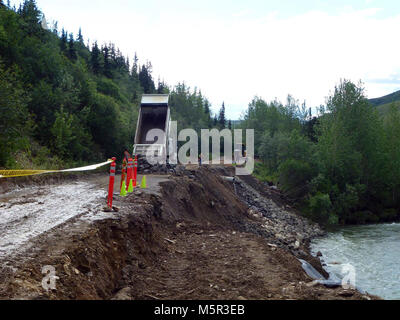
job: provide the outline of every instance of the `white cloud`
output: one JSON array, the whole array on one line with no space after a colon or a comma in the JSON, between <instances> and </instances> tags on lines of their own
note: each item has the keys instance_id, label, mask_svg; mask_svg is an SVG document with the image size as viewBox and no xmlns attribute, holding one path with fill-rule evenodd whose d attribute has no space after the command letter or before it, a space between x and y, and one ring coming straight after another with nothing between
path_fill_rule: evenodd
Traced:
<instances>
[{"instance_id":1,"label":"white cloud","mask_svg":"<svg viewBox=\"0 0 400 320\"><path fill-rule=\"evenodd\" d=\"M277 98L282 99L289 93L300 99L305 99L313 106L321 104L337 82L342 78L347 78L355 81L376 78L390 78L392 74L400 69L400 42L396 41L398 28L400 24L400 16L383 19L374 18L377 9L365 11L351 11L335 16L316 11L285 19L280 19L275 15L268 15L265 19L255 20L242 19L232 22L221 21L214 19L195 19L169 16L145 26L150 33L142 33L139 39L134 35L132 46L143 48L143 56L150 58L153 62L157 71L171 84L184 79L190 84L199 86L211 99L217 109L224 99L230 116L237 117L255 94L270 99ZM367 93L373 96L389 93L383 91L396 89L396 86L384 86L374 83L366 83ZM160 40L153 41L162 33ZM121 43L126 35L121 35Z\"/></svg>"}]
</instances>

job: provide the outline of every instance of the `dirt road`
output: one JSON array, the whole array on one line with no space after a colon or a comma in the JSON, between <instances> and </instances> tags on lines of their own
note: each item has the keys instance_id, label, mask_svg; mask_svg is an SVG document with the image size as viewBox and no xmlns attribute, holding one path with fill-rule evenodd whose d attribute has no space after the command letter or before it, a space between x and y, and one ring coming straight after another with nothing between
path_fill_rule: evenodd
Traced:
<instances>
[{"instance_id":1,"label":"dirt road","mask_svg":"<svg viewBox=\"0 0 400 320\"><path fill-rule=\"evenodd\" d=\"M0 196L0 259L14 252L22 247L28 245L30 240L44 233L76 216L91 213L97 207L101 199L105 197L105 191L98 188L93 184L88 182L74 182L60 186L32 187Z\"/></svg>"},{"instance_id":2,"label":"dirt road","mask_svg":"<svg viewBox=\"0 0 400 320\"><path fill-rule=\"evenodd\" d=\"M315 289L307 286L310 280L304 273L300 265L294 260L292 256L283 250L268 246L265 240L252 234L195 225L180 224L175 231L171 231L165 236L166 250L159 255L157 264L139 268L133 279L131 286L123 291L127 297L134 299L191 300L205 300L210 299L221 300L265 300L288 299L331 299L340 298L339 292L335 293L324 288Z\"/></svg>"},{"instance_id":3,"label":"dirt road","mask_svg":"<svg viewBox=\"0 0 400 320\"><path fill-rule=\"evenodd\" d=\"M109 176L102 174L87 176L77 181L68 181L57 185L29 186L25 188L16 188L16 190L0 195L0 261L5 258L29 247L31 240L72 219L78 217L82 219L90 219L102 209L108 191ZM159 192L159 182L165 180L165 177L157 176L152 176L148 181L148 192ZM115 195L118 196L118 190L120 177L116 176ZM138 180L141 181L142 176L138 176Z\"/></svg>"}]
</instances>

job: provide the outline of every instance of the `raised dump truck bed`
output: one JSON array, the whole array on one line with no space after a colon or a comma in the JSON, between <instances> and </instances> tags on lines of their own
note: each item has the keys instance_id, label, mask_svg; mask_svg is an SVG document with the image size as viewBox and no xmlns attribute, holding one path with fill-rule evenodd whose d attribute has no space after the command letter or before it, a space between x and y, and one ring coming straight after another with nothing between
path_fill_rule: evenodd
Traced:
<instances>
[{"instance_id":1,"label":"raised dump truck bed","mask_svg":"<svg viewBox=\"0 0 400 320\"><path fill-rule=\"evenodd\" d=\"M146 155L147 152L151 150L155 156L166 156L168 141L168 136L170 121L169 95L167 94L153 94L149 95L143 95L139 112L135 139L134 152L135 155ZM153 129L158 129L163 131L163 135L156 141L147 140L147 134Z\"/></svg>"}]
</instances>

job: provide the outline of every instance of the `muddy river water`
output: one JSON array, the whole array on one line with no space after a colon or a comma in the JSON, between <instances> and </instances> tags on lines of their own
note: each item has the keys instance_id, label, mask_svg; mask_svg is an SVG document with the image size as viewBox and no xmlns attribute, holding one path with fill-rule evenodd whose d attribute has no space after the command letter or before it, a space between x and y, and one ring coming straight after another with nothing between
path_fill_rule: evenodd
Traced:
<instances>
[{"instance_id":1,"label":"muddy river water","mask_svg":"<svg viewBox=\"0 0 400 320\"><path fill-rule=\"evenodd\" d=\"M312 251L315 255L319 250L323 255L322 259L326 265L325 269L341 278L345 277L354 279L356 287L360 288L372 294L377 295L385 299L400 299L400 223L374 225L344 227L329 233L326 237L314 240L311 246Z\"/></svg>"}]
</instances>

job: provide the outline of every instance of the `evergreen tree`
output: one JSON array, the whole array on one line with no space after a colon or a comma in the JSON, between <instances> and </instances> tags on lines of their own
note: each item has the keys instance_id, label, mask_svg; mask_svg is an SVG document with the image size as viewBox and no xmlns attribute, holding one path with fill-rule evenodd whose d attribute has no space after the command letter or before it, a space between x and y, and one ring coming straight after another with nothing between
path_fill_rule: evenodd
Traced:
<instances>
[{"instance_id":1,"label":"evergreen tree","mask_svg":"<svg viewBox=\"0 0 400 320\"><path fill-rule=\"evenodd\" d=\"M165 80L161 81L160 82L160 77L158 80L157 93L160 94L165 94L169 92L169 91L168 87L164 81Z\"/></svg>"},{"instance_id":2,"label":"evergreen tree","mask_svg":"<svg viewBox=\"0 0 400 320\"><path fill-rule=\"evenodd\" d=\"M104 58L104 75L109 78L112 78L112 63L110 55L110 50L106 44L102 49L103 54Z\"/></svg>"},{"instance_id":3,"label":"evergreen tree","mask_svg":"<svg viewBox=\"0 0 400 320\"><path fill-rule=\"evenodd\" d=\"M62 52L66 52L67 50L68 42L68 38L67 33L64 29L63 27L61 34L60 43L60 48Z\"/></svg>"},{"instance_id":4,"label":"evergreen tree","mask_svg":"<svg viewBox=\"0 0 400 320\"><path fill-rule=\"evenodd\" d=\"M139 75L139 79L140 83L144 90L144 93L149 94L154 93L155 91L155 87L154 83L152 79L151 72L151 64L148 63L147 65L143 65L140 71Z\"/></svg>"},{"instance_id":5,"label":"evergreen tree","mask_svg":"<svg viewBox=\"0 0 400 320\"><path fill-rule=\"evenodd\" d=\"M222 105L222 106L219 112L218 120L218 124L221 129L227 128L226 127L226 123L225 110L225 106L224 101Z\"/></svg>"},{"instance_id":6,"label":"evergreen tree","mask_svg":"<svg viewBox=\"0 0 400 320\"><path fill-rule=\"evenodd\" d=\"M213 126L215 129L218 125L218 117L215 115L213 119Z\"/></svg>"},{"instance_id":7,"label":"evergreen tree","mask_svg":"<svg viewBox=\"0 0 400 320\"><path fill-rule=\"evenodd\" d=\"M58 23L56 20L53 24L53 26L52 30L53 34L55 34L58 38L59 33L58 32Z\"/></svg>"},{"instance_id":8,"label":"evergreen tree","mask_svg":"<svg viewBox=\"0 0 400 320\"><path fill-rule=\"evenodd\" d=\"M133 77L137 77L138 75L139 70L138 69L138 59L137 54L135 51L134 58L132 69L132 75Z\"/></svg>"},{"instance_id":9,"label":"evergreen tree","mask_svg":"<svg viewBox=\"0 0 400 320\"><path fill-rule=\"evenodd\" d=\"M25 0L22 6L19 11L21 16L26 23L27 24L23 27L25 28L28 35L35 35L37 36L41 34L42 29L40 23L40 21L42 14L38 8L37 9L36 1L34 0Z\"/></svg>"},{"instance_id":10,"label":"evergreen tree","mask_svg":"<svg viewBox=\"0 0 400 320\"><path fill-rule=\"evenodd\" d=\"M68 46L68 56L72 61L76 61L77 59L77 52L75 46L74 38L72 32L69 37Z\"/></svg>"},{"instance_id":11,"label":"evergreen tree","mask_svg":"<svg viewBox=\"0 0 400 320\"><path fill-rule=\"evenodd\" d=\"M90 63L91 61L91 67L93 72L98 75L102 73L103 69L104 61L96 40L96 42L93 44L91 54L91 58Z\"/></svg>"},{"instance_id":12,"label":"evergreen tree","mask_svg":"<svg viewBox=\"0 0 400 320\"><path fill-rule=\"evenodd\" d=\"M83 46L84 44L84 39L83 37L81 28L79 28L78 36L77 40L79 43L79 44Z\"/></svg>"},{"instance_id":13,"label":"evergreen tree","mask_svg":"<svg viewBox=\"0 0 400 320\"><path fill-rule=\"evenodd\" d=\"M210 106L208 101L206 100L205 99L204 106L204 112L209 115L210 115Z\"/></svg>"}]
</instances>

